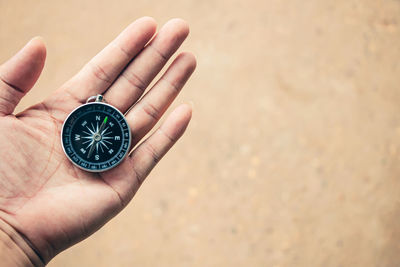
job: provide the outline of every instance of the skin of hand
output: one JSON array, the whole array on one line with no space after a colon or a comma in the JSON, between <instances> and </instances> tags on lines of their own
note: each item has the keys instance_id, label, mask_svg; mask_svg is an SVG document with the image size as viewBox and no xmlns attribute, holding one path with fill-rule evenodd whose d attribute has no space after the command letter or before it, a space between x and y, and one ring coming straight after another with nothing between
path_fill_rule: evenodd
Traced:
<instances>
[{"instance_id":1,"label":"skin of hand","mask_svg":"<svg viewBox=\"0 0 400 267\"><path fill-rule=\"evenodd\" d=\"M183 52L178 54L158 81L144 94L146 88L184 41L189 32L188 24L181 19L171 19L156 33L157 24L151 17L143 17L133 22L119 35L90 61L73 77L44 100L15 115L13 111L20 100L34 85L43 68L47 51L41 38L34 38L12 58L0 66L0 220L15 230L38 255L46 265L55 255L92 234L123 209L130 201L146 177L157 163L183 134L191 118L191 106L186 104L179 105L146 140L141 140L154 126L172 102L196 68L196 59L191 53ZM142 141L117 167L102 173L89 173L74 166L66 157L61 146L60 134L63 122L71 111L86 101L88 97L102 93L108 103L118 108L126 117L132 132L132 148Z\"/></svg>"}]
</instances>

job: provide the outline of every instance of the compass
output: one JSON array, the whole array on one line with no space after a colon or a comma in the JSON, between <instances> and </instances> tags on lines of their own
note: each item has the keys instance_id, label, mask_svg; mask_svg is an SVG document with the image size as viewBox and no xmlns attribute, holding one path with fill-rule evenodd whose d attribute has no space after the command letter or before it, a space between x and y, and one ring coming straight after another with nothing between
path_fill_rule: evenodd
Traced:
<instances>
[{"instance_id":1,"label":"compass","mask_svg":"<svg viewBox=\"0 0 400 267\"><path fill-rule=\"evenodd\" d=\"M131 135L128 124L123 114L116 108L109 104L108 105L100 94L89 98L86 104L81 105L70 113L63 124L61 135L62 147L68 159L76 166L86 171L93 172L100 172L108 170L118 165L125 157L130 147Z\"/></svg>"}]
</instances>

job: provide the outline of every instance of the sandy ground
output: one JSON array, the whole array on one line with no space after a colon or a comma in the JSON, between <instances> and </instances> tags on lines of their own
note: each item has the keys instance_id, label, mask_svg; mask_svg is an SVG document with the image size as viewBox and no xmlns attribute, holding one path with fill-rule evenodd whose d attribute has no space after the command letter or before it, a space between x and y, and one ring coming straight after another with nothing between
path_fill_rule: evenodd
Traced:
<instances>
[{"instance_id":1,"label":"sandy ground","mask_svg":"<svg viewBox=\"0 0 400 267\"><path fill-rule=\"evenodd\" d=\"M35 35L41 35L47 40L48 58L44 72L37 85L20 104L19 111L49 94L64 82L134 19L144 15L154 16L160 24L173 17L183 17L191 26L191 35L182 50L194 51L198 59L198 70L176 102L194 101L194 119L186 135L153 172L126 210L90 238L55 258L48 266L335 266L400 266L400 89L400 2L396 0L307 0L223 1L219 0L151 1L21 1L0 0L0 60L4 61Z\"/></svg>"}]
</instances>

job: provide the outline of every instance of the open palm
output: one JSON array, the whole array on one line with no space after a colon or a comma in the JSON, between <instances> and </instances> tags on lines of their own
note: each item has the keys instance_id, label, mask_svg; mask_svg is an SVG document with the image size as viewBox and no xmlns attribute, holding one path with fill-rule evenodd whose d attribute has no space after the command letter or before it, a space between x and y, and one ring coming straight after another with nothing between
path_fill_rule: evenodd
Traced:
<instances>
[{"instance_id":1,"label":"open palm","mask_svg":"<svg viewBox=\"0 0 400 267\"><path fill-rule=\"evenodd\" d=\"M127 27L120 35L84 66L82 70L46 99L18 114L13 115L14 108L36 81L43 67L46 53L42 41L38 38L33 39L15 56L0 67L0 219L18 232L46 263L58 253L91 234L119 212L132 198L142 182L154 166L183 133L191 118L191 107L185 104L178 107L153 134L138 146L115 168L102 173L91 173L83 171L72 164L65 155L61 147L60 134L63 121L72 110L84 103L88 97L102 93L107 102L124 112L132 132L132 148L136 145L153 127L177 95L195 68L196 63L193 55L189 53L180 53L167 70L149 91L143 96L144 91L188 35L188 25L180 19L174 19L165 24L155 37L156 25L153 19L146 17L138 20Z\"/></svg>"}]
</instances>

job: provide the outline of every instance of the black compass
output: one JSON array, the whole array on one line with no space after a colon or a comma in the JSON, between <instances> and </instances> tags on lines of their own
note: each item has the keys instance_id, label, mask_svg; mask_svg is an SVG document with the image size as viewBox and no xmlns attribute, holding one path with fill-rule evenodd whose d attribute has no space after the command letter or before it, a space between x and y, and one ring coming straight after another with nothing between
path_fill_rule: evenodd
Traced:
<instances>
[{"instance_id":1,"label":"black compass","mask_svg":"<svg viewBox=\"0 0 400 267\"><path fill-rule=\"evenodd\" d=\"M103 97L99 95L94 97L89 98L87 103L80 106L71 112L64 122L61 135L62 145L65 153L72 163L84 170L92 172L101 172L112 168L118 165L126 155L130 147L131 136L129 127L122 113L114 107L104 102ZM94 98L96 102L88 102Z\"/></svg>"}]
</instances>

